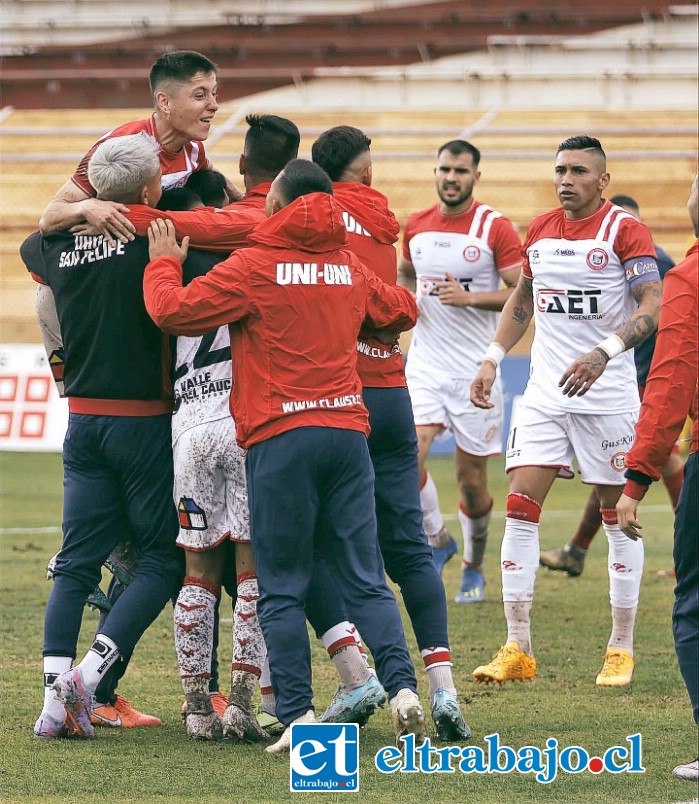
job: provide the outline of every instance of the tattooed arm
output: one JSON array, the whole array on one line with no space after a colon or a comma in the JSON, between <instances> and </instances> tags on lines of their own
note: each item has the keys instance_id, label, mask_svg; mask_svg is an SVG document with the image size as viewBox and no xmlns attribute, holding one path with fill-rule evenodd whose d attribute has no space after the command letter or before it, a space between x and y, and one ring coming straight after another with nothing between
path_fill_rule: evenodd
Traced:
<instances>
[{"instance_id":1,"label":"tattooed arm","mask_svg":"<svg viewBox=\"0 0 699 804\"><path fill-rule=\"evenodd\" d=\"M521 339L534 315L532 280L520 274L518 284L504 305L493 340L506 353ZM494 405L489 401L492 387L496 374L497 366L489 359L484 359L471 385L471 402L477 407L487 409Z\"/></svg>"},{"instance_id":2,"label":"tattooed arm","mask_svg":"<svg viewBox=\"0 0 699 804\"><path fill-rule=\"evenodd\" d=\"M613 335L623 347L620 351L625 351L638 345L656 330L661 306L662 286L661 281L651 281L634 285L632 292L639 308ZM584 395L604 371L611 358L601 344L591 351L577 358L563 374L559 383L563 393L570 397Z\"/></svg>"}]
</instances>

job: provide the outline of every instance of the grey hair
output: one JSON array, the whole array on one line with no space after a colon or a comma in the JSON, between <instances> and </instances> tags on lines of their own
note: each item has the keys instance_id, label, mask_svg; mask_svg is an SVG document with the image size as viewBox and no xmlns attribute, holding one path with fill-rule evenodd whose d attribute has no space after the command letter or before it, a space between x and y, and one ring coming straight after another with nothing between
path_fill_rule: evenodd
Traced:
<instances>
[{"instance_id":1,"label":"grey hair","mask_svg":"<svg viewBox=\"0 0 699 804\"><path fill-rule=\"evenodd\" d=\"M159 153L160 147L156 140L144 132L137 134L118 137L107 140L100 144L91 157L88 166L88 179L100 199L129 203L136 199L141 188L153 179L160 167Z\"/></svg>"}]
</instances>

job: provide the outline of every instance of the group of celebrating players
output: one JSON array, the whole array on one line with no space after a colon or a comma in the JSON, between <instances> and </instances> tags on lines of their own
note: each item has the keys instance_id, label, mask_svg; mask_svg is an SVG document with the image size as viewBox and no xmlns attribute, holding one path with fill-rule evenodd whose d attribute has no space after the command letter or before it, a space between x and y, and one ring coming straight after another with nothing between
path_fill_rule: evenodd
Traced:
<instances>
[{"instance_id":1,"label":"group of celebrating players","mask_svg":"<svg viewBox=\"0 0 699 804\"><path fill-rule=\"evenodd\" d=\"M153 117L116 128L98 141L48 206L37 231L22 245L22 257L38 284L39 320L55 372L60 368L71 415L64 447L64 540L55 561L44 631L44 706L33 731L38 738L94 737L94 725L156 725L114 691L139 637L171 598L187 734L194 739L266 742L270 754L289 751L291 723L315 722L307 620L326 648L339 674L338 690L319 721L364 723L388 697L397 739L409 733L425 739L425 717L399 613L385 574L399 586L426 670L430 710L438 738L449 741L469 739L453 676L441 568L458 550L440 511L436 487L425 466L429 446L445 428L454 434L464 552L457 604L479 603L484 597L483 561L493 500L487 489L487 457L499 453L503 435L502 359L536 320L531 375L507 441L506 464L510 485L501 560L507 640L491 661L472 673L477 681L533 680L536 670L530 630L541 508L556 476L570 477L575 456L583 482L594 485L608 542L612 630L597 685L630 684L633 672L633 633L643 567L634 504L659 473L633 445L640 405L632 350L658 327L662 289L652 237L638 217L602 197L610 179L600 141L588 136L572 136L557 147L554 182L560 206L532 221L523 247L508 218L472 196L479 177L479 149L459 138L441 145L435 170L438 203L409 217L396 267L397 220L372 182L371 140L354 126L337 126L322 133L312 145L312 161L297 159L300 133L292 121L275 115L250 115L240 165L245 193L215 171L203 148L218 106L216 66L201 54L181 50L161 56L150 71ZM85 658L73 666L84 603L100 580L101 565L125 549L130 557ZM218 605L223 584L234 600L230 697L220 694L217 677ZM687 604L680 642L697 646L691 582L677 576ZM262 712L286 727L274 743L252 700L259 684ZM691 402L661 429L670 450ZM696 672L677 649L696 715ZM407 368L397 336L414 326Z\"/></svg>"}]
</instances>

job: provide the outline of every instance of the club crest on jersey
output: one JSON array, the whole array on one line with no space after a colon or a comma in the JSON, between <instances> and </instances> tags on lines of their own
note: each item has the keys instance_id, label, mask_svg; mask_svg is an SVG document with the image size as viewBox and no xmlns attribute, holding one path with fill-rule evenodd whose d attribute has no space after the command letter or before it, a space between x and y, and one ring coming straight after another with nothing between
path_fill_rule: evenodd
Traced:
<instances>
[{"instance_id":1,"label":"club crest on jersey","mask_svg":"<svg viewBox=\"0 0 699 804\"><path fill-rule=\"evenodd\" d=\"M625 470L626 466L625 458L627 453L625 452L617 452L611 457L610 462L612 469L617 472L622 472Z\"/></svg>"},{"instance_id":2,"label":"club crest on jersey","mask_svg":"<svg viewBox=\"0 0 699 804\"><path fill-rule=\"evenodd\" d=\"M208 526L205 512L192 498L186 497L181 497L177 508L180 527L185 530L206 530Z\"/></svg>"},{"instance_id":3,"label":"club crest on jersey","mask_svg":"<svg viewBox=\"0 0 699 804\"><path fill-rule=\"evenodd\" d=\"M463 256L466 261L471 262L476 262L480 258L481 254L480 249L474 245L470 245L465 248L463 252Z\"/></svg>"},{"instance_id":4,"label":"club crest on jersey","mask_svg":"<svg viewBox=\"0 0 699 804\"><path fill-rule=\"evenodd\" d=\"M601 248L593 248L587 255L586 261L589 268L596 271L604 269L609 262L609 258L606 251Z\"/></svg>"}]
</instances>

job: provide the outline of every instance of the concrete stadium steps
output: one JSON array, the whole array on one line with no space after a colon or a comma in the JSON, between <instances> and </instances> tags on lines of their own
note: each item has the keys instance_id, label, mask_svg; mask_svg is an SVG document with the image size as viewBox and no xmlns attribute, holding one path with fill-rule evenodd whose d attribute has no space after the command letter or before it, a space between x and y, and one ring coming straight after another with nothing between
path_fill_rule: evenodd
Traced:
<instances>
[{"instance_id":1,"label":"concrete stadium steps","mask_svg":"<svg viewBox=\"0 0 699 804\"><path fill-rule=\"evenodd\" d=\"M185 48L203 51L219 64L223 98L241 97L310 79L317 68L404 65L485 49L490 36L542 36L579 35L667 16L670 6L661 0L648 0L641 10L634 0L617 0L613 5L603 0L544 2L540 0L520 0L516 6L505 0L484 4L462 0L386 9L377 12L309 17L290 24L271 24L263 19L248 23L176 29L150 36L133 36L114 42L41 48L29 54L4 57L2 88L6 103L19 107L41 106L48 95L56 106L104 105L121 106L149 102L147 84L141 79L157 56L166 50Z\"/></svg>"},{"instance_id":2,"label":"concrete stadium steps","mask_svg":"<svg viewBox=\"0 0 699 804\"><path fill-rule=\"evenodd\" d=\"M567 136L585 132L599 137L608 153L612 181L608 194L624 193L637 198L646 221L657 240L676 260L682 257L692 238L686 207L689 186L696 167L697 139L694 111L639 112L606 112L599 110L528 111L448 110L313 111L282 108L273 110L294 120L302 131L301 156L309 157L312 143L319 133L333 125L354 124L372 137L375 187L385 193L402 224L411 212L435 203L433 171L437 146L463 133L482 150L482 178L476 196L500 210L514 222L522 238L532 217L555 206L552 165L556 146ZM42 209L75 168L80 157L101 134L122 122L148 116L149 108L134 108L126 110L17 110L0 122L3 145L0 166L0 316L1 340L18 342L38 339L33 309L34 288L18 255L19 243L36 227ZM240 105L223 104L207 148L215 165L238 182L238 159L246 129ZM242 121L218 140L216 131L235 113Z\"/></svg>"}]
</instances>

